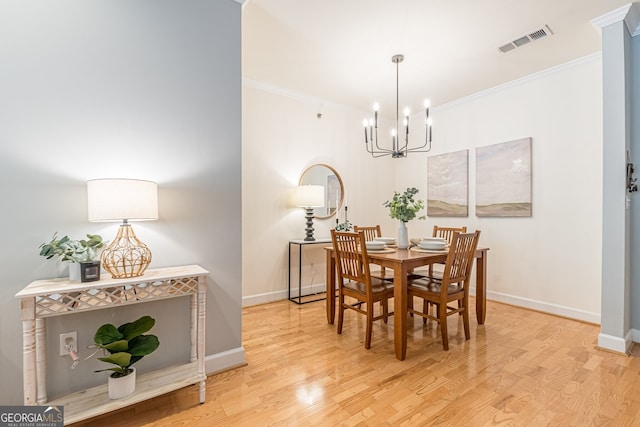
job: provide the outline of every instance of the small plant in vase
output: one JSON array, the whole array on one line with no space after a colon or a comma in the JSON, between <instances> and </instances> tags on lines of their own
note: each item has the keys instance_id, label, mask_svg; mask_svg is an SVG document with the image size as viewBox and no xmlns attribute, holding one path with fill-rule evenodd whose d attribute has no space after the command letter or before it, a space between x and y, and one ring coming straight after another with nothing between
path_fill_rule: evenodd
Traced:
<instances>
[{"instance_id":1,"label":"small plant in vase","mask_svg":"<svg viewBox=\"0 0 640 427\"><path fill-rule=\"evenodd\" d=\"M394 192L393 198L383 203L384 206L389 208L389 217L400 220L401 222L398 234L398 248L403 249L408 248L409 244L408 234L406 224L409 221L416 218L420 220L426 219L426 216L417 216L419 211L424 208L424 201L414 197L418 193L418 189L414 187L408 187L404 193Z\"/></svg>"},{"instance_id":2,"label":"small plant in vase","mask_svg":"<svg viewBox=\"0 0 640 427\"><path fill-rule=\"evenodd\" d=\"M94 337L94 342L97 347L109 353L109 356L97 358L101 361L115 365L113 367L94 371L96 372L113 371L109 378L109 397L115 399L126 396L135 390L135 369L132 365L159 348L159 341L156 335L143 335L155 325L155 320L149 316L144 316L133 322L126 323L117 328L111 324L104 324L97 331ZM122 391L118 389L119 380L130 376L122 387Z\"/></svg>"},{"instance_id":3,"label":"small plant in vase","mask_svg":"<svg viewBox=\"0 0 640 427\"><path fill-rule=\"evenodd\" d=\"M39 246L40 250L40 255L49 259L58 256L62 262L70 261L70 280L78 280L82 277L84 281L98 280L100 268L97 258L97 250L105 246L100 235L86 234L87 239L73 240L66 235L59 239L56 232L48 243L43 243ZM74 267L79 267L76 274L73 273ZM88 276L87 272L92 272Z\"/></svg>"}]
</instances>

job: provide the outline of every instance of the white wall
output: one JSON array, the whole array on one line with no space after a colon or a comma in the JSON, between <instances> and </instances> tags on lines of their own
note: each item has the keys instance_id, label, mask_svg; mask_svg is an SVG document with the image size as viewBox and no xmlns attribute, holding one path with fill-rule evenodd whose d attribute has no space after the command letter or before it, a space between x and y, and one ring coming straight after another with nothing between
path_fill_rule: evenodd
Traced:
<instances>
[{"instance_id":1,"label":"white wall","mask_svg":"<svg viewBox=\"0 0 640 427\"><path fill-rule=\"evenodd\" d=\"M591 56L570 64L434 109L434 147L430 155L469 149L470 214L468 218L430 218L409 223L410 236L430 235L433 224L451 225L465 224L471 229L482 229L481 245L489 247L488 298L494 299L594 322L599 322L600 301L602 170L602 128L601 61L599 56ZM349 210L355 223L382 223L385 234L395 235L396 226L381 203L408 186L418 186L422 198L426 198L426 154L413 154L407 159L370 159L363 146L360 123L364 113L326 106L322 120L315 117L320 101L280 95L272 88L261 88L245 81L243 117L243 200L246 215L257 217L257 221L244 220L243 303L282 296L286 288L286 239L301 237L303 232L303 211L287 206L287 197L305 166L317 160L332 164L343 176L347 185ZM533 214L531 218L476 218L474 208L475 147L532 136ZM264 254L275 261L265 272Z\"/></svg>"},{"instance_id":2,"label":"white wall","mask_svg":"<svg viewBox=\"0 0 640 427\"><path fill-rule=\"evenodd\" d=\"M318 100L285 92L273 87L266 87L246 79L243 88L243 296L245 305L286 298L287 280L287 247L289 239L300 239L305 237L304 209L295 207L294 193L301 174L312 163L326 163L336 169L344 183L350 222L354 224L385 224L387 213L382 204L393 192L394 180L392 159L371 159L365 151L361 127L363 113ZM330 228L335 226L335 217L314 221L315 237L328 237ZM318 248L314 257L322 259L322 249ZM325 277L321 267L316 273Z\"/></svg>"},{"instance_id":3,"label":"white wall","mask_svg":"<svg viewBox=\"0 0 640 427\"><path fill-rule=\"evenodd\" d=\"M436 223L459 224L482 231L480 245L490 247L488 270L488 298L595 322L599 322L600 300L600 285L602 173L601 62L599 55L585 58L435 109L434 116L436 141L431 155L469 149L469 218L450 220L429 219L424 226ZM475 148L518 139L532 136L532 216L528 218L479 218L475 216ZM420 167L425 159L411 158L412 164L397 171L399 181L420 183L420 188L426 190L425 173Z\"/></svg>"},{"instance_id":4,"label":"white wall","mask_svg":"<svg viewBox=\"0 0 640 427\"><path fill-rule=\"evenodd\" d=\"M155 180L159 185L159 221L133 224L138 235L153 251L152 267L198 264L209 270L207 312L207 353L210 359L236 351L241 361L241 155L240 4L233 1L188 0L179 2L168 0L54 1L14 0L0 3L0 189L4 247L0 261L0 374L0 403L22 404L22 331L19 302L13 295L33 280L67 274L55 262L39 256L38 246L56 231L79 239L87 233L100 233L107 240L116 235L117 224L87 222L86 180L101 177L128 177ZM147 368L183 361L189 305L179 300L148 304L145 308L116 309L69 315L47 321L50 344L61 331L78 330L82 358L91 353L87 348L97 327L108 320L118 324L150 312L158 321L154 330L162 344L157 353L140 362ZM69 360L57 357L57 346L48 353L50 396L106 381L105 375L91 372L103 364L95 359L83 362L72 372Z\"/></svg>"}]
</instances>

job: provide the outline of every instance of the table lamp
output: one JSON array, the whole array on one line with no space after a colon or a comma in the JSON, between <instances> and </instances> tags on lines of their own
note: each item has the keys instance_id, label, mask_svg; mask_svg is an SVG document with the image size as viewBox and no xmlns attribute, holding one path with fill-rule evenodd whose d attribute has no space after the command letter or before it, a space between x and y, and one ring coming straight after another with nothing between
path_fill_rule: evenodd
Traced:
<instances>
[{"instance_id":1,"label":"table lamp","mask_svg":"<svg viewBox=\"0 0 640 427\"><path fill-rule=\"evenodd\" d=\"M297 206L305 208L306 214L305 213L306 223L306 234L305 241L315 241L313 234L313 226L314 208L324 206L324 186L316 185L303 185L297 187Z\"/></svg>"},{"instance_id":2,"label":"table lamp","mask_svg":"<svg viewBox=\"0 0 640 427\"><path fill-rule=\"evenodd\" d=\"M116 237L103 251L101 255L101 263L103 268L115 278L126 278L142 276L149 265L152 257L151 252L148 247L137 238L129 221L158 220L157 184L151 181L130 179L95 179L87 182L88 200L88 216L90 222L122 221Z\"/></svg>"}]
</instances>

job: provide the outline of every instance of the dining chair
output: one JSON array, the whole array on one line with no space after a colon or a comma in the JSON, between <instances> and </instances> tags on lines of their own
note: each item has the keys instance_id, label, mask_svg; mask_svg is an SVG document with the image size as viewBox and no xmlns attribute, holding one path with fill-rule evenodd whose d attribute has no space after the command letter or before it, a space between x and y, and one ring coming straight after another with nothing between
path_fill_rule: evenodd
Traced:
<instances>
[{"instance_id":1,"label":"dining chair","mask_svg":"<svg viewBox=\"0 0 640 427\"><path fill-rule=\"evenodd\" d=\"M373 322L380 319L386 321L393 313L388 311L388 299L393 297L393 283L370 275L369 260L365 243L366 239L363 231L356 232L339 232L335 230L331 230L332 243L336 260L339 304L337 333L342 334L344 315L345 310L350 309L366 316L365 348L369 349L371 345ZM374 316L374 303L380 301L382 308L382 314ZM355 299L357 303L351 304L346 301L345 296Z\"/></svg>"},{"instance_id":2,"label":"dining chair","mask_svg":"<svg viewBox=\"0 0 640 427\"><path fill-rule=\"evenodd\" d=\"M411 303L408 308L409 312L423 317L424 321L428 319L436 320L440 325L444 351L449 350L448 339L447 320L448 316L458 313L462 315L466 341L470 339L469 324L469 286L474 257L481 231L476 230L472 233L465 233L453 232L443 274L441 280L425 277L408 280L408 299L412 302L414 297L422 298L423 302L422 312L415 309ZM436 306L436 315L431 315L428 309L429 303ZM457 307L450 305L454 300L458 302Z\"/></svg>"},{"instance_id":3,"label":"dining chair","mask_svg":"<svg viewBox=\"0 0 640 427\"><path fill-rule=\"evenodd\" d=\"M367 241L375 240L376 237L382 237L381 228L379 224L374 226L354 226L354 232L364 231L365 239ZM375 266L375 270L371 270L371 264L370 266L370 270L372 277L375 277L387 280L393 280L393 271L391 271L387 274L385 267Z\"/></svg>"},{"instance_id":4,"label":"dining chair","mask_svg":"<svg viewBox=\"0 0 640 427\"><path fill-rule=\"evenodd\" d=\"M440 227L434 224L433 230L432 237L438 237L447 239L449 245L451 245L453 236L455 232L462 233L467 233L467 226L455 227ZM434 270L434 264L429 264L429 277L436 278L442 278L442 269Z\"/></svg>"},{"instance_id":5,"label":"dining chair","mask_svg":"<svg viewBox=\"0 0 640 427\"><path fill-rule=\"evenodd\" d=\"M370 226L356 226L358 225L354 226L354 232L364 231L365 240L368 241L374 240L377 237L382 237L381 229L380 225Z\"/></svg>"},{"instance_id":6,"label":"dining chair","mask_svg":"<svg viewBox=\"0 0 640 427\"><path fill-rule=\"evenodd\" d=\"M416 278L424 277L425 276L434 279L442 279L442 273L443 265L438 263L434 263L425 268L422 268L414 270L411 277ZM467 226L455 227L441 227L434 224L432 235L432 237L445 238L450 246L454 232L462 233L466 233L467 229ZM438 265L441 267L434 270L434 265Z\"/></svg>"}]
</instances>

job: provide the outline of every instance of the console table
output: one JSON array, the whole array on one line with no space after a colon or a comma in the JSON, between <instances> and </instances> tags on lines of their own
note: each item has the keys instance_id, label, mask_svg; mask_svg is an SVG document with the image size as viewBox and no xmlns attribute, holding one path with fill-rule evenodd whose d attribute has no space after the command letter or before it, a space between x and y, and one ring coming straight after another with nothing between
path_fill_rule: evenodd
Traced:
<instances>
[{"instance_id":1,"label":"console table","mask_svg":"<svg viewBox=\"0 0 640 427\"><path fill-rule=\"evenodd\" d=\"M105 279L85 283L63 279L38 280L33 282L17 293L15 297L21 300L21 315L23 326L23 380L25 405L63 405L65 409L65 423L69 424L108 412L199 382L199 399L202 404L205 399L205 311L206 277L209 272L197 265L150 269L141 277L118 279ZM137 379L135 392L131 395L116 401L108 398L107 384L67 395L59 399L48 401L46 387L46 318L55 316L141 303L183 296L191 296L191 320L190 324L191 352L190 362L139 375Z\"/></svg>"}]
</instances>

